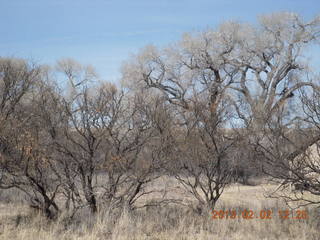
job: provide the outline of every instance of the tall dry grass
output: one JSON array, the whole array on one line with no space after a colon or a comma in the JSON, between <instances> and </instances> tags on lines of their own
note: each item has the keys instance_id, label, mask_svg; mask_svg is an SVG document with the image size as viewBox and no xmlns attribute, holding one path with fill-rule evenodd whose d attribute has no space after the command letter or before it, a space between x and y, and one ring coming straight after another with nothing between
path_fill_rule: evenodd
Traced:
<instances>
[{"instance_id":1,"label":"tall dry grass","mask_svg":"<svg viewBox=\"0 0 320 240\"><path fill-rule=\"evenodd\" d=\"M219 219L213 220L210 213L201 217L190 209L177 205L170 205L129 212L125 210L116 210L100 209L99 214L92 216L88 210L84 209L78 212L72 221L62 214L56 221L50 222L21 203L21 200L0 203L0 239L43 240L55 240L59 239L68 240L82 239L91 240L106 239L119 240L139 239L168 240L221 239L234 240L279 239L320 240L320 218L319 209L308 209L309 216L308 220L282 220L275 214L272 219L265 220L257 219L246 220L241 218L233 219ZM239 210L247 208L258 212L262 209L271 209L275 212L287 208L280 199L264 199L264 194L260 187L236 186L227 189L223 197L215 209L220 210L234 209Z\"/></svg>"}]
</instances>

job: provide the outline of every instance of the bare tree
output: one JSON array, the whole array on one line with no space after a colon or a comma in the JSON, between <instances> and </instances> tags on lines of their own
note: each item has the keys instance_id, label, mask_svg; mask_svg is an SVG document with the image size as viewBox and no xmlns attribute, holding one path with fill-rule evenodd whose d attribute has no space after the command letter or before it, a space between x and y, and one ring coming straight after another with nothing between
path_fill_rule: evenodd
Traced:
<instances>
[{"instance_id":1,"label":"bare tree","mask_svg":"<svg viewBox=\"0 0 320 240\"><path fill-rule=\"evenodd\" d=\"M244 101L247 111L241 109L241 114L248 122L252 116L257 120L271 114L286 103L292 98L297 90L305 86L316 87L313 83L304 80L306 75L309 71L307 63L303 56L304 50L318 41L320 21L318 17L308 22L303 21L297 14L289 13L276 13L260 17L260 26L255 26L234 22L227 22L219 26L217 30L210 30L196 34L186 34L180 42L167 49L161 51L150 45L130 63L124 64L124 79L129 79L139 85L143 82L150 87L156 87L165 94L170 101L185 105L192 86L200 92L202 88L212 88L213 92L219 84L220 89L228 88L237 91L233 95L235 101Z\"/></svg>"},{"instance_id":2,"label":"bare tree","mask_svg":"<svg viewBox=\"0 0 320 240\"><path fill-rule=\"evenodd\" d=\"M164 131L165 126L165 122L160 122L163 111L162 105L162 101L156 97L152 98L148 98L140 93L124 93L123 100L116 108L115 121L112 127L107 127L108 135L106 138L110 148L106 155L105 168L108 174L108 182L106 186L104 196L116 206L123 206L131 210L152 205L156 205L169 201L163 198L150 203L143 201L137 201L149 194L157 193L164 194L164 190L151 189L147 186L163 174L163 168L165 160L162 155L162 151L165 146L161 143L161 135L159 132Z\"/></svg>"},{"instance_id":3,"label":"bare tree","mask_svg":"<svg viewBox=\"0 0 320 240\"><path fill-rule=\"evenodd\" d=\"M54 170L55 166L54 161L48 151L48 137L43 130L42 121L39 121L38 100L41 93L42 79L46 71L45 68L31 64L26 61L18 59L5 59L1 61L1 93L2 105L0 114L2 122L0 131L1 137L0 143L1 149L0 155L1 161L1 179L0 184L1 188L16 188L22 191L27 195L32 207L36 208L43 212L49 218L54 217L60 209L55 201L56 195L60 185L60 180L58 175L56 175Z\"/></svg>"},{"instance_id":4,"label":"bare tree","mask_svg":"<svg viewBox=\"0 0 320 240\"><path fill-rule=\"evenodd\" d=\"M53 135L55 148L62 158L62 163L66 180L66 194L68 197L67 206L71 198L75 209L83 203L82 195L78 188L78 180L79 180L84 198L84 202L88 204L93 213L97 212L97 194L94 185L94 178L98 166L101 165L102 157L99 151L103 140L105 136L105 132L100 123L106 120L103 114L109 106L108 101L113 95L102 95L106 92L100 91L96 97L89 87L90 81L94 81L96 77L93 70L80 64L73 60L67 59L58 62L58 70L64 73L70 86L65 96L61 98L59 109L57 109L62 124L55 126L62 128L62 131L58 129L54 132L62 134L58 137Z\"/></svg>"},{"instance_id":5,"label":"bare tree","mask_svg":"<svg viewBox=\"0 0 320 240\"><path fill-rule=\"evenodd\" d=\"M145 88L154 89L163 94L169 103L177 106L177 119L188 127L185 132L193 133L192 137L202 144L196 145L194 142L188 150L194 149L192 154L196 154L198 159L204 159L217 158L210 163L219 163L220 155L227 156L226 152L230 151L234 139L245 139L245 145L254 147L253 142L259 142L267 151L267 146L278 148L274 143L279 140L276 136L270 137L277 130L281 129L290 132L290 126L299 118L290 104L298 100L296 96L298 91L305 88L318 89L318 85L308 80L309 68L303 56L304 50L318 41L320 21L316 18L308 22L302 20L297 14L287 13L276 13L260 17L260 26L255 26L234 22L227 22L221 25L215 30L210 30L196 34L186 34L181 41L171 47L161 50L150 45L123 66L123 81L133 88ZM288 158L283 156L288 154L293 158L298 155L293 146L287 149L277 149L277 159ZM236 118L222 118L227 113L222 110L227 101L229 109L233 106ZM215 195L205 190L204 195L209 196L211 208L216 201ZM236 134L226 134L222 129L237 127ZM309 146L316 142L318 138L316 137L306 142ZM193 184L193 191L199 187L199 180ZM218 169L218 165L213 165L214 172ZM229 176L225 171L221 176ZM203 170L211 169L207 165ZM203 196L198 195L198 200ZM265 159L265 155L259 159ZM216 193L217 198L221 195Z\"/></svg>"},{"instance_id":6,"label":"bare tree","mask_svg":"<svg viewBox=\"0 0 320 240\"><path fill-rule=\"evenodd\" d=\"M214 208L215 204L221 195L226 185L230 183L234 172L232 162L229 154L234 146L236 139L233 135L231 123L231 102L227 90L236 75L234 67L213 65L205 59L195 60L195 56L190 56L186 49L170 49L162 54L153 47L148 47L130 64L124 65L124 81L131 82L152 89L157 89L174 108L174 122L176 128L181 130L177 134L176 149L171 156L177 163L173 173L180 182L199 202L200 209L207 208ZM208 46L208 41L200 39L199 48ZM197 57L202 57L203 52L199 49Z\"/></svg>"},{"instance_id":7,"label":"bare tree","mask_svg":"<svg viewBox=\"0 0 320 240\"><path fill-rule=\"evenodd\" d=\"M154 122L153 118L155 105L143 99L142 95L128 93L123 89L119 89L112 84L104 83L95 84L95 75L87 68L82 66L73 60L59 61L58 70L63 72L71 84L68 92L59 96L52 95L54 104L49 110L42 109L47 113L43 116L48 122L47 131L50 133L57 156L63 181L63 188L67 207L71 204L74 211L87 204L93 213L97 212L99 206L106 205L110 207L121 207L126 206L132 209L137 207L137 199L153 192L146 189L147 184L160 176L160 161L153 155L154 151L150 148L152 140L156 138L156 131L153 126Z\"/></svg>"},{"instance_id":8,"label":"bare tree","mask_svg":"<svg viewBox=\"0 0 320 240\"><path fill-rule=\"evenodd\" d=\"M218 105L213 113L212 107L208 107L207 102L196 100L191 111L187 111L189 116L186 119L184 141L177 160L178 170L175 174L176 178L186 189L190 193L198 200L198 211L202 211L206 209L214 209L216 203L223 192L226 186L234 180L237 163L233 157L233 153L239 140L239 136L228 126L228 122L232 116L230 110L230 103L224 100L214 103Z\"/></svg>"}]
</instances>

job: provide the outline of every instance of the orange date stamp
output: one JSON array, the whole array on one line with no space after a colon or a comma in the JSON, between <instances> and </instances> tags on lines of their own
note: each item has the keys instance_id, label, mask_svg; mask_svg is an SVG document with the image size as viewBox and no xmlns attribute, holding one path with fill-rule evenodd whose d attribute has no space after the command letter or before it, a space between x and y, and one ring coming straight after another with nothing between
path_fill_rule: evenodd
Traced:
<instances>
[{"instance_id":1,"label":"orange date stamp","mask_svg":"<svg viewBox=\"0 0 320 240\"><path fill-rule=\"evenodd\" d=\"M235 210L214 210L210 213L212 213L212 219L216 220L227 219L242 219L249 220L253 219L268 220L272 219L275 217L284 220L288 219L305 220L309 218L307 210L287 210L289 209L275 211L266 209L258 211L254 211L249 209L239 211Z\"/></svg>"}]
</instances>

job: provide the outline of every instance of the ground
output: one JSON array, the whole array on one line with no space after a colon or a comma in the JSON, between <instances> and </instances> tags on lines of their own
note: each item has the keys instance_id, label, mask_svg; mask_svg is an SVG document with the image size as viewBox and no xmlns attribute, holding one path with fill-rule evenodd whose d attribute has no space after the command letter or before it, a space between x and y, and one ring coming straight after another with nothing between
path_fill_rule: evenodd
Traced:
<instances>
[{"instance_id":1,"label":"ground","mask_svg":"<svg viewBox=\"0 0 320 240\"><path fill-rule=\"evenodd\" d=\"M204 217L196 214L188 209L177 206L168 206L140 211L133 213L124 212L117 214L109 212L100 212L96 218L84 211L79 214L73 223L68 223L62 216L54 222L48 222L41 216L33 213L26 205L18 201L4 202L0 203L0 239L46 240L55 239L90 239L94 240L101 239L143 239L164 240L175 239L188 240L199 239L256 240L279 239L320 240L320 219L319 208L300 208L293 210L289 209L281 199L271 199L266 197L276 186L268 184L262 184L254 186L246 186L235 184L226 189L216 207L216 211L237 210L237 218L222 219L218 216L214 220L211 213ZM282 219L279 215L279 211L290 210L290 217L298 217L297 211L307 211L308 219ZM245 209L254 213L254 219L244 219L240 214ZM273 211L269 219L261 219L260 211Z\"/></svg>"}]
</instances>

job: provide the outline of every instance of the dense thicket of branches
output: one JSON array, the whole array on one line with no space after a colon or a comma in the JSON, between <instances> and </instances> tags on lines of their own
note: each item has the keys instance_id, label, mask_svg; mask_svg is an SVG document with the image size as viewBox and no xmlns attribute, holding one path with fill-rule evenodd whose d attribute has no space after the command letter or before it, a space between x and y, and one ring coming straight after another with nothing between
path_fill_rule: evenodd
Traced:
<instances>
[{"instance_id":1,"label":"dense thicket of branches","mask_svg":"<svg viewBox=\"0 0 320 240\"><path fill-rule=\"evenodd\" d=\"M194 34L185 34L181 41L165 49L148 46L123 65L122 87L99 81L92 66L84 66L71 59L62 59L53 67L38 65L22 59L0 58L0 185L1 189L16 188L25 193L31 206L41 210L49 218L53 218L63 210L69 211L72 216L79 208L88 207L94 214L101 207L125 207L132 210L137 208L169 202L164 189L150 188L153 181L165 174L176 179L197 202L197 209L201 212L207 208L213 208L228 184L240 180L247 185L249 175L266 174L280 181L282 189L294 185L300 192L284 196L290 200L302 199L310 203L320 204L320 158L318 153L320 108L319 102L320 90L319 79L311 69L304 55L306 49L318 44L320 29L320 19L316 18L307 23L295 14L281 13L261 17L259 26L227 21L216 29ZM161 197L152 202L138 200L156 191ZM317 198L311 200L304 198L303 191L307 191Z\"/></svg>"}]
</instances>

